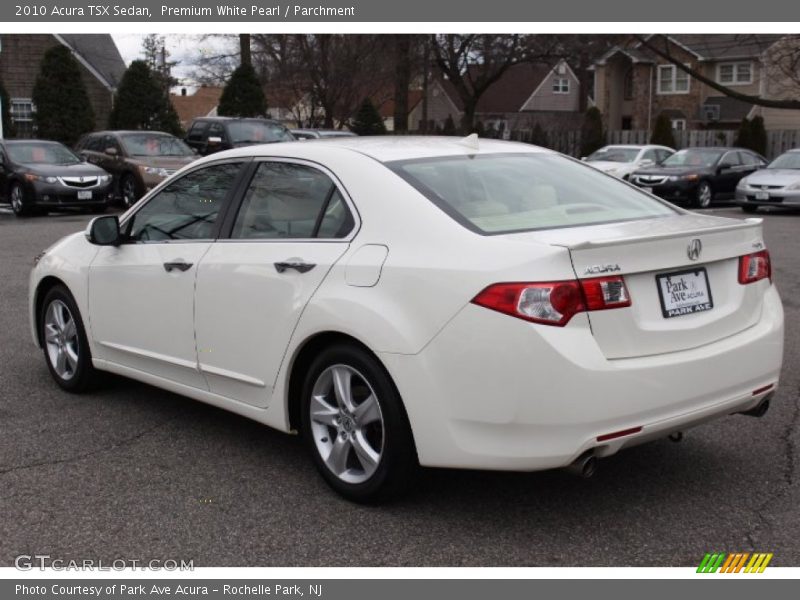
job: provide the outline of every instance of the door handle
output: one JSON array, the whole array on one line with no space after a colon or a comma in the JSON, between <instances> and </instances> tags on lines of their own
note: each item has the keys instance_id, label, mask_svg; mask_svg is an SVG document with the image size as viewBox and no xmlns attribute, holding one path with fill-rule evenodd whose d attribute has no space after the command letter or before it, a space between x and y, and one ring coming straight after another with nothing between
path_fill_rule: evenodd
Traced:
<instances>
[{"instance_id":1,"label":"door handle","mask_svg":"<svg viewBox=\"0 0 800 600\"><path fill-rule=\"evenodd\" d=\"M283 273L289 269L293 269L301 273L305 273L313 269L317 265L298 261L294 261L290 262L279 262L273 263L278 273Z\"/></svg>"},{"instance_id":2,"label":"door handle","mask_svg":"<svg viewBox=\"0 0 800 600\"><path fill-rule=\"evenodd\" d=\"M163 267L167 272L171 272L176 269L182 272L186 271L192 267L192 263L187 263L181 259L175 261L163 263Z\"/></svg>"}]
</instances>

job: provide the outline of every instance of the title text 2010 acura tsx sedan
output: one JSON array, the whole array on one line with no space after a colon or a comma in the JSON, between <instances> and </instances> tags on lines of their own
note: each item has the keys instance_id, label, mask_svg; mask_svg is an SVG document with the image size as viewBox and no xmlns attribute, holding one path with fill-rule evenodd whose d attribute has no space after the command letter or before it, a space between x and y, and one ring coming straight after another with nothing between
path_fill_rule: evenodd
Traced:
<instances>
[{"instance_id":1,"label":"title text 2010 acura tsx sedan","mask_svg":"<svg viewBox=\"0 0 800 600\"><path fill-rule=\"evenodd\" d=\"M99 369L125 375L238 413L281 430L302 432L321 475L342 495L361 502L387 497L407 487L417 466L518 470L536 470L570 466L587 474L601 456L732 413L762 414L778 382L783 346L783 316L759 219L737 220L689 213L576 161L529 145L475 139L397 137L339 139L249 147L215 154L182 169L121 217L98 217L84 232L63 239L41 255L29 281L33 335L57 384L70 392L86 389Z\"/></svg>"}]
</instances>

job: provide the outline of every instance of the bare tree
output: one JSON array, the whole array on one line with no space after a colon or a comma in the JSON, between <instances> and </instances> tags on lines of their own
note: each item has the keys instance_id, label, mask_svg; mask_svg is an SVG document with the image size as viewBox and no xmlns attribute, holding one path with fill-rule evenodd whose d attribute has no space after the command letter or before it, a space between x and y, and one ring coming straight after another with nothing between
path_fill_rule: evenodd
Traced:
<instances>
[{"instance_id":1,"label":"bare tree","mask_svg":"<svg viewBox=\"0 0 800 600\"><path fill-rule=\"evenodd\" d=\"M505 74L508 69L521 62L551 62L563 56L563 51L559 36L506 34L443 34L432 36L430 44L433 58L439 69L452 84L463 106L461 128L464 133L473 132L475 112L479 101L485 92Z\"/></svg>"},{"instance_id":2,"label":"bare tree","mask_svg":"<svg viewBox=\"0 0 800 600\"><path fill-rule=\"evenodd\" d=\"M641 45L688 74L692 78L725 95L740 101L763 107L785 109L800 109L800 100L791 97L771 98L743 93L720 83L689 66L671 52L671 44L667 36L660 35L650 36L636 35L635 38ZM783 95L797 95L800 91L800 36L795 35L787 36L763 51L770 58L768 72L762 76L779 79L778 85L783 87Z\"/></svg>"}]
</instances>

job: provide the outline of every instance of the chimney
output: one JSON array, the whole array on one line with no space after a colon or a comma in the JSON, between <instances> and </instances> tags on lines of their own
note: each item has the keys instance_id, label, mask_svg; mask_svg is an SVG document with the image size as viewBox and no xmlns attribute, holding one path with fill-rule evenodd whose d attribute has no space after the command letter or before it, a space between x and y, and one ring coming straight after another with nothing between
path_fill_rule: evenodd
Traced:
<instances>
[{"instance_id":1,"label":"chimney","mask_svg":"<svg viewBox=\"0 0 800 600\"><path fill-rule=\"evenodd\" d=\"M185 88L181 88L181 96L186 96L187 94L187 89Z\"/></svg>"}]
</instances>

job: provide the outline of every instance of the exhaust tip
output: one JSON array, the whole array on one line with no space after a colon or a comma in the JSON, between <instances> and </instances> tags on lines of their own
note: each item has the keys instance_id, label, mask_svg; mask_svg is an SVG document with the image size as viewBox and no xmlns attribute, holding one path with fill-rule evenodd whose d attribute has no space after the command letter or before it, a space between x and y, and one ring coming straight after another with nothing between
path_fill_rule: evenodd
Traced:
<instances>
[{"instance_id":1,"label":"exhaust tip","mask_svg":"<svg viewBox=\"0 0 800 600\"><path fill-rule=\"evenodd\" d=\"M568 466L564 468L564 470L576 476L586 479L593 477L597 470L598 464L598 460L592 451L588 451L579 457L572 463Z\"/></svg>"},{"instance_id":2,"label":"exhaust tip","mask_svg":"<svg viewBox=\"0 0 800 600\"><path fill-rule=\"evenodd\" d=\"M747 411L739 413L746 416L748 416L759 418L765 416L768 411L770 406L770 402L772 395L769 395L763 400L755 407Z\"/></svg>"}]
</instances>

